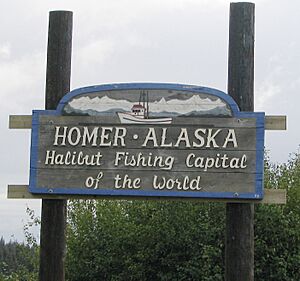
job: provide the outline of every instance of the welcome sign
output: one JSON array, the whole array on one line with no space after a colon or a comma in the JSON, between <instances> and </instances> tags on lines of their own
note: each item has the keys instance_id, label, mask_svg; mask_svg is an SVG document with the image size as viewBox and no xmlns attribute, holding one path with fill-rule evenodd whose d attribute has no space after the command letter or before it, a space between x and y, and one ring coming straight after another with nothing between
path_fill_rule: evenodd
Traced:
<instances>
[{"instance_id":1,"label":"welcome sign","mask_svg":"<svg viewBox=\"0 0 300 281\"><path fill-rule=\"evenodd\" d=\"M30 182L29 189L32 193L74 194L112 196L188 197L262 199L263 193L264 113L240 112L237 105L230 96L218 90L195 86L171 84L114 84L82 88L73 91L64 96L56 110L33 111Z\"/></svg>"}]
</instances>

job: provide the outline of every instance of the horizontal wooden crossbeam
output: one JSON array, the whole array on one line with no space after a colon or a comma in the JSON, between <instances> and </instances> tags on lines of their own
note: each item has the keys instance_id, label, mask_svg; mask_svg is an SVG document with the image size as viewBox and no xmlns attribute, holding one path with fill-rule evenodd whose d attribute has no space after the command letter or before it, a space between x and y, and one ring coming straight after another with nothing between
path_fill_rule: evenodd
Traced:
<instances>
[{"instance_id":1,"label":"horizontal wooden crossbeam","mask_svg":"<svg viewBox=\"0 0 300 281\"><path fill-rule=\"evenodd\" d=\"M32 121L32 116L30 115L10 115L9 118L9 129L31 129Z\"/></svg>"},{"instance_id":2,"label":"horizontal wooden crossbeam","mask_svg":"<svg viewBox=\"0 0 300 281\"><path fill-rule=\"evenodd\" d=\"M9 128L12 129L31 129L32 120L32 116L30 115L10 115L9 118ZM266 116L265 119L265 129L268 130L285 130L287 129L286 120L286 116L282 116L278 115L278 116L273 115L271 116Z\"/></svg>"},{"instance_id":3,"label":"horizontal wooden crossbeam","mask_svg":"<svg viewBox=\"0 0 300 281\"><path fill-rule=\"evenodd\" d=\"M110 196L102 197L90 195L53 195L49 195L45 194L41 195L37 195L33 194L28 191L28 185L8 185L7 198L12 199L126 199L124 198L133 200L137 199L152 200L172 200L176 201L178 200L204 202L244 203L277 204L286 204L286 190L282 189L264 189L265 194L263 200L251 200L229 199L222 199L200 198L177 198L155 197L120 197Z\"/></svg>"},{"instance_id":4,"label":"horizontal wooden crossbeam","mask_svg":"<svg viewBox=\"0 0 300 281\"><path fill-rule=\"evenodd\" d=\"M287 120L286 116L276 115L268 115L266 116L265 117L265 129L268 130L286 130L287 128Z\"/></svg>"}]
</instances>

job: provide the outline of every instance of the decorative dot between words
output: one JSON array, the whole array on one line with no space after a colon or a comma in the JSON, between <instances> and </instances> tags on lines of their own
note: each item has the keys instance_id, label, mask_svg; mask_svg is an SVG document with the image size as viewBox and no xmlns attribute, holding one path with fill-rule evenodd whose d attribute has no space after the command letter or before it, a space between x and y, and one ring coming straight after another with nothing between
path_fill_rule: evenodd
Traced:
<instances>
[{"instance_id":1,"label":"decorative dot between words","mask_svg":"<svg viewBox=\"0 0 300 281\"><path fill-rule=\"evenodd\" d=\"M133 137L133 139L137 140L138 139L138 135L136 134L134 134Z\"/></svg>"}]
</instances>

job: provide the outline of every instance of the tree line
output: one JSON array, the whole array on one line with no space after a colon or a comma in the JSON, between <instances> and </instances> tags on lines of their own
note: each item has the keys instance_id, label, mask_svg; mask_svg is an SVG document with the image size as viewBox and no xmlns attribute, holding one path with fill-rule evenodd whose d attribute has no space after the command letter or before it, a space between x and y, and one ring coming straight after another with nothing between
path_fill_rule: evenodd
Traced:
<instances>
[{"instance_id":1,"label":"tree line","mask_svg":"<svg viewBox=\"0 0 300 281\"><path fill-rule=\"evenodd\" d=\"M16 241L10 241L6 243L2 236L0 239L0 280L3 281L32 281L36 280L37 274L37 254L36 247L30 245L26 243L20 243Z\"/></svg>"}]
</instances>

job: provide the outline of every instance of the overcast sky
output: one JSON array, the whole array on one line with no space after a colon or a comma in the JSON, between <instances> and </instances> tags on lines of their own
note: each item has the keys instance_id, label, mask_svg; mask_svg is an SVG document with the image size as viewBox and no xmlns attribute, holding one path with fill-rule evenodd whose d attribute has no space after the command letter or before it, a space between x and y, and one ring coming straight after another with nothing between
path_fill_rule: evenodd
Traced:
<instances>
[{"instance_id":1,"label":"overcast sky","mask_svg":"<svg viewBox=\"0 0 300 281\"><path fill-rule=\"evenodd\" d=\"M22 228L27 219L25 211L27 205L40 215L40 200L6 200L7 184L28 184L29 170L29 158L30 130L8 130L8 115L13 114L31 114L32 109L44 109L44 100L48 15L50 10L69 10L74 12L72 67L71 89L85 86L118 82L164 82L192 84L216 88L226 92L227 84L227 69L229 1L225 0L127 0L63 1L11 0L1 2L0 19L0 64L1 98L0 111L1 149L0 206L0 236L4 236L6 240L15 239L22 241L24 237ZM300 50L299 22L300 18L300 1L258 0L256 6L255 91L255 111L264 111L269 115L288 115L288 131L266 132L266 147L273 162L286 162L290 153L297 153L300 142L299 124Z\"/></svg>"}]
</instances>

